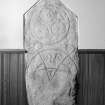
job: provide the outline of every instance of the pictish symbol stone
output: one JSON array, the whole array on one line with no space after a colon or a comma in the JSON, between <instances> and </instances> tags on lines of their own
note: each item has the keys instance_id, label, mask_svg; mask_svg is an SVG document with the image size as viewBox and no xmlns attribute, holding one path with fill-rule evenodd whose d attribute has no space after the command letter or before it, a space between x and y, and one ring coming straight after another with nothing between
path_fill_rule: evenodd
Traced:
<instances>
[{"instance_id":1,"label":"pictish symbol stone","mask_svg":"<svg viewBox=\"0 0 105 105\"><path fill-rule=\"evenodd\" d=\"M77 17L73 12L69 9L59 0L38 0L36 4L31 7L24 15L24 31L25 37L24 35L25 49L29 52L25 54L26 62L26 76L25 74L27 95L29 105L58 105L74 105L75 102L74 97L74 91L75 79L78 68L78 61L77 50L78 46ZM70 95L69 93L70 90Z\"/></svg>"}]
</instances>

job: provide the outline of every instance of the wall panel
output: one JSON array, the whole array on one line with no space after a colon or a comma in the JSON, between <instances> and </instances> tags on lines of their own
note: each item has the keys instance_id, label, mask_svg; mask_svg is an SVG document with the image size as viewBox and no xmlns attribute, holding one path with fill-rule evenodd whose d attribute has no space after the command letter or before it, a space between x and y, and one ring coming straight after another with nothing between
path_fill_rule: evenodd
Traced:
<instances>
[{"instance_id":1,"label":"wall panel","mask_svg":"<svg viewBox=\"0 0 105 105\"><path fill-rule=\"evenodd\" d=\"M104 53L100 52L99 53L86 51L80 51L79 54L79 70L78 74L77 79L79 86L77 100L78 105L105 105L105 51ZM25 85L25 63L24 59L25 51L21 51L15 50L17 51L1 51L0 54L0 105L28 105L26 92Z\"/></svg>"},{"instance_id":2,"label":"wall panel","mask_svg":"<svg viewBox=\"0 0 105 105\"><path fill-rule=\"evenodd\" d=\"M4 52L3 57L3 69L2 70L4 79L3 77L3 92L4 96L3 94L4 98L3 97L4 101L3 99L4 104L3 102L4 105L9 105L9 100L10 96L9 98L10 88L10 80L9 82L10 78L9 80L10 76L10 66L9 62L10 58L9 60L10 55L9 54L5 54Z\"/></svg>"},{"instance_id":3,"label":"wall panel","mask_svg":"<svg viewBox=\"0 0 105 105\"><path fill-rule=\"evenodd\" d=\"M91 104L99 105L103 105L104 103L103 104L104 98L103 100L104 96L104 91L103 93L104 89L103 87L104 83L105 70L104 65L104 58L103 54L97 54L99 55L93 54L89 54L89 72L88 74L89 78L88 76L89 80L88 84L89 86L88 91L89 95L88 98L88 102L91 102Z\"/></svg>"},{"instance_id":4,"label":"wall panel","mask_svg":"<svg viewBox=\"0 0 105 105\"><path fill-rule=\"evenodd\" d=\"M79 57L80 61L79 59L80 63L80 69L78 78L79 84L79 102L80 104L78 105L104 105L104 101L105 91L104 93L105 89L104 85L105 81L104 83L105 79L105 54L101 54L87 53L88 54L84 53L86 54L82 54L78 55L81 57Z\"/></svg>"},{"instance_id":5,"label":"wall panel","mask_svg":"<svg viewBox=\"0 0 105 105\"><path fill-rule=\"evenodd\" d=\"M1 94L2 96L1 89L1 80L2 82L1 77L1 53L0 55L0 105L1 105Z\"/></svg>"},{"instance_id":6,"label":"wall panel","mask_svg":"<svg viewBox=\"0 0 105 105\"><path fill-rule=\"evenodd\" d=\"M24 55L22 54L20 55L19 56L19 63L18 61L19 65L18 74L17 74L19 78L18 79L18 84L17 82L18 86L18 105L24 105L24 102L23 99L24 101L23 97L24 99L23 94L24 94L23 91L23 83L24 75L23 77L24 73L24 62L23 58L24 60Z\"/></svg>"},{"instance_id":7,"label":"wall panel","mask_svg":"<svg viewBox=\"0 0 105 105\"><path fill-rule=\"evenodd\" d=\"M89 75L87 75L89 62L88 61L89 55L87 54L80 54L79 57L79 68L80 66L79 71L80 72L78 77L79 83L79 93L78 93L79 95L78 99L79 98L78 102L79 100L79 105L88 105L87 99L88 93L87 88L88 90L88 83L87 85L88 80L87 76Z\"/></svg>"},{"instance_id":8,"label":"wall panel","mask_svg":"<svg viewBox=\"0 0 105 105\"><path fill-rule=\"evenodd\" d=\"M17 96L18 98L17 93L17 84L18 76L17 78L18 66L18 54L11 54L10 57L10 105L18 105ZM15 94L14 95L14 93L15 93Z\"/></svg>"}]
</instances>

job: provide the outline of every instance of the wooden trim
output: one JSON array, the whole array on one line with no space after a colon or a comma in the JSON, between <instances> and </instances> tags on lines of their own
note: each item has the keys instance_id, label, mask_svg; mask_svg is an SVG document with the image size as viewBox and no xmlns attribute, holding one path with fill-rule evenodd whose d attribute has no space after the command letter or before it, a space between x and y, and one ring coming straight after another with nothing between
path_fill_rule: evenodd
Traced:
<instances>
[{"instance_id":1,"label":"wooden trim","mask_svg":"<svg viewBox=\"0 0 105 105\"><path fill-rule=\"evenodd\" d=\"M0 53L26 53L28 52L24 49L0 49Z\"/></svg>"},{"instance_id":2,"label":"wooden trim","mask_svg":"<svg viewBox=\"0 0 105 105\"><path fill-rule=\"evenodd\" d=\"M88 53L93 54L105 54L105 49L78 49L78 53L81 54L90 54ZM27 50L25 49L0 49L0 53L27 53Z\"/></svg>"},{"instance_id":3,"label":"wooden trim","mask_svg":"<svg viewBox=\"0 0 105 105\"><path fill-rule=\"evenodd\" d=\"M78 53L81 54L105 54L105 49L78 49Z\"/></svg>"}]
</instances>

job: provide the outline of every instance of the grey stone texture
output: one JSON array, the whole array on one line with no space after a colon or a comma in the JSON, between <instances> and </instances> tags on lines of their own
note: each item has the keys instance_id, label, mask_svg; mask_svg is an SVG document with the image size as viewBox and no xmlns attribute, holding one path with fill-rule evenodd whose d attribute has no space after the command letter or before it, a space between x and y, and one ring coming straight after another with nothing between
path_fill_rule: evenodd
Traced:
<instances>
[{"instance_id":1,"label":"grey stone texture","mask_svg":"<svg viewBox=\"0 0 105 105\"><path fill-rule=\"evenodd\" d=\"M77 29L78 31L77 24L77 16L60 1L58 0L40 0L36 2L36 4L31 7L24 15L24 35L25 49L27 50L27 54L25 55L26 67L26 75L25 73L26 81L26 86L27 94L29 105L73 105L75 102L74 98L75 90L74 88L75 84L75 77L78 70L78 55L77 51L78 45L78 34Z\"/></svg>"}]
</instances>

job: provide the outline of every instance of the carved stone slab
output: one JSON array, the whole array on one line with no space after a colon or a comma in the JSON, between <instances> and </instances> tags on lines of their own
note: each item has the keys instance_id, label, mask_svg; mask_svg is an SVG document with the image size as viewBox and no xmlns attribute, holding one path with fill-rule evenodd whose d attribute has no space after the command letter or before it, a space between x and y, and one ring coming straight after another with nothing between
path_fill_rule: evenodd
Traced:
<instances>
[{"instance_id":1,"label":"carved stone slab","mask_svg":"<svg viewBox=\"0 0 105 105\"><path fill-rule=\"evenodd\" d=\"M24 36L25 47L28 52L25 56L26 60L26 86L29 105L73 105L75 102L74 97L75 89L74 91L75 82L75 78L78 68L78 57L77 50L78 46L77 25L77 17L71 10L64 6L64 5L61 1L57 0L38 0L35 5L32 6L24 15L24 28L25 38Z\"/></svg>"}]
</instances>

